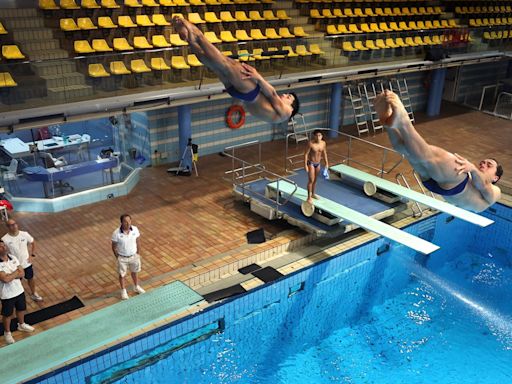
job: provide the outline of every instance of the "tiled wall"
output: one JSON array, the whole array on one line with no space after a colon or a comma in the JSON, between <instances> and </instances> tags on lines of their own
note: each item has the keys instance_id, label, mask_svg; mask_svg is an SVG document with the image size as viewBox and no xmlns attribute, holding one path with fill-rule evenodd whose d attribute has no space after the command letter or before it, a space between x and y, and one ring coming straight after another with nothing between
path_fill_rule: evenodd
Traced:
<instances>
[{"instance_id":1,"label":"tiled wall","mask_svg":"<svg viewBox=\"0 0 512 384\"><path fill-rule=\"evenodd\" d=\"M227 127L225 121L226 110L233 104L232 99L221 99L192 105L192 134L193 142L199 145L199 155L203 155L221 152L225 147L255 140L265 142L275 139L282 139L286 131L286 124L276 126L260 121L247 113L245 125L239 129L233 130ZM165 163L178 161L182 155L179 151L178 116L177 107L147 111L151 138L151 152L153 156L153 162ZM313 87L301 88L295 91L299 97L301 105L300 112L304 114L308 128L323 127L328 127L329 119L329 110L331 86L327 85ZM423 85L424 72L406 75L414 111L425 109L426 99L426 91ZM353 112L350 103L346 100L343 115L343 126L354 124ZM154 157L155 149L159 155L157 161Z\"/></svg>"},{"instance_id":2,"label":"tiled wall","mask_svg":"<svg viewBox=\"0 0 512 384\"><path fill-rule=\"evenodd\" d=\"M456 102L463 103L465 102L470 103L475 103L479 101L483 86L496 84L501 79L506 79L508 63L507 61L502 61L500 62L487 63L464 66L460 67L459 71L459 84L455 98Z\"/></svg>"}]
</instances>

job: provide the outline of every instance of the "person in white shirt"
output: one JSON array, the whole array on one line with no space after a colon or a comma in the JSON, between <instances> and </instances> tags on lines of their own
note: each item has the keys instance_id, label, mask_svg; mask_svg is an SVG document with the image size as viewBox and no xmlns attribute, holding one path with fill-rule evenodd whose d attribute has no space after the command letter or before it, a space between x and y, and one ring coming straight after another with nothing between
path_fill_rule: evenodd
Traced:
<instances>
[{"instance_id":1,"label":"person in white shirt","mask_svg":"<svg viewBox=\"0 0 512 384\"><path fill-rule=\"evenodd\" d=\"M16 257L8 255L6 246L2 240L0 240L0 297L2 305L1 313L4 330L4 337L7 344L13 344L15 341L10 330L11 322L15 308L18 321L18 330L25 332L33 332L35 328L25 323L24 318L26 310L26 301L23 287L20 279L24 277L24 271L21 266Z\"/></svg>"},{"instance_id":2,"label":"person in white shirt","mask_svg":"<svg viewBox=\"0 0 512 384\"><path fill-rule=\"evenodd\" d=\"M38 303L44 299L37 293L33 267L32 265L35 249L35 242L33 237L28 232L20 231L16 222L14 219L9 219L6 223L8 233L1 238L7 247L9 254L15 256L24 270L24 277L28 282L29 287L31 291L31 298Z\"/></svg>"},{"instance_id":3,"label":"person in white shirt","mask_svg":"<svg viewBox=\"0 0 512 384\"><path fill-rule=\"evenodd\" d=\"M118 265L119 280L121 288L121 297L124 301L129 298L126 288L125 279L128 269L130 270L134 285L134 291L140 294L145 293L145 291L139 284L137 275L141 270L140 247L140 233L136 226L132 225L131 216L127 214L120 215L121 226L114 231L112 235L112 251L117 259Z\"/></svg>"}]
</instances>

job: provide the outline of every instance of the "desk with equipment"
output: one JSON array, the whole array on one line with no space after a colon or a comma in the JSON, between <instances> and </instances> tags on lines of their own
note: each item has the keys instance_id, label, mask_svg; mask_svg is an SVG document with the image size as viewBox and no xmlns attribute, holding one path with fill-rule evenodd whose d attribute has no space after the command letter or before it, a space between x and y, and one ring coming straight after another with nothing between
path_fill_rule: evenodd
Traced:
<instances>
[{"instance_id":1,"label":"desk with equipment","mask_svg":"<svg viewBox=\"0 0 512 384\"><path fill-rule=\"evenodd\" d=\"M42 182L43 184L44 192L46 197L55 197L55 186L59 187L58 183L63 181L72 177L94 172L98 171L109 170L111 184L115 183L114 182L112 169L119 165L119 160L116 156L111 158L101 159L89 161L68 165L61 167L45 168L40 166L32 167L27 167L22 170L26 179L30 181Z\"/></svg>"},{"instance_id":2,"label":"desk with equipment","mask_svg":"<svg viewBox=\"0 0 512 384\"><path fill-rule=\"evenodd\" d=\"M3 140L0 141L0 144L6 153L13 158L19 158L29 156L35 151L31 149L31 145L39 151L52 151L60 149L67 149L74 146L79 146L86 143L88 156L90 161L90 156L88 148L91 138L88 134L72 134L74 135L59 137L61 136L54 136L51 138L27 143L16 137Z\"/></svg>"}]
</instances>

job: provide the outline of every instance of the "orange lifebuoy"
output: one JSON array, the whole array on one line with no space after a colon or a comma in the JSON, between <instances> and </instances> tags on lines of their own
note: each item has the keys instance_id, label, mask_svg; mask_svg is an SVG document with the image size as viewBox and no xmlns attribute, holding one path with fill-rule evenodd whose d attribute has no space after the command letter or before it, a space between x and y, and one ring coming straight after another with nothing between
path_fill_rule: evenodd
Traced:
<instances>
[{"instance_id":1,"label":"orange lifebuoy","mask_svg":"<svg viewBox=\"0 0 512 384\"><path fill-rule=\"evenodd\" d=\"M241 127L245 123L245 119L246 115L243 106L239 105L232 105L227 111L226 118L226 122L229 128L233 129L237 129ZM239 116L237 120L235 122L234 118L237 114Z\"/></svg>"}]
</instances>

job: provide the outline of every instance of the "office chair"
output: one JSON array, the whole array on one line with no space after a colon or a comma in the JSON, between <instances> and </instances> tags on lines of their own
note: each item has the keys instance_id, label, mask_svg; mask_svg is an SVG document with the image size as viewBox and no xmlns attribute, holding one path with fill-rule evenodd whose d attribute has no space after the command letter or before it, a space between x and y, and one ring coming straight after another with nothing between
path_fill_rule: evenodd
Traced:
<instances>
[{"instance_id":1,"label":"office chair","mask_svg":"<svg viewBox=\"0 0 512 384\"><path fill-rule=\"evenodd\" d=\"M42 159L43 164L46 169L51 168L59 168L68 165L64 157L54 158L50 153L44 152L40 152L39 154L41 161ZM74 187L67 182L61 180L54 182L54 187L60 188L61 194L64 194L65 189L74 190Z\"/></svg>"}]
</instances>

